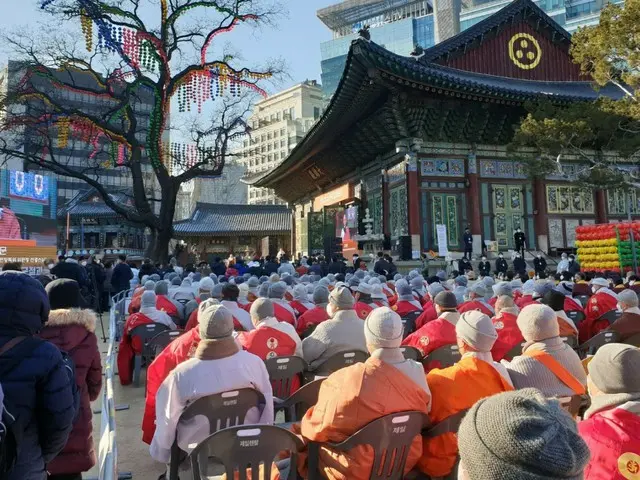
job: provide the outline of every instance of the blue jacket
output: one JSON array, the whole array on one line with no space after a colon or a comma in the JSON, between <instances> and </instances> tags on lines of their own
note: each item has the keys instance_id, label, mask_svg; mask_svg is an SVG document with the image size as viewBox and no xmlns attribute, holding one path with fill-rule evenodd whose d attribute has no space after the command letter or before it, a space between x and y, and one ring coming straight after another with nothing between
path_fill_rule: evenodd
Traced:
<instances>
[{"instance_id":1,"label":"blue jacket","mask_svg":"<svg viewBox=\"0 0 640 480\"><path fill-rule=\"evenodd\" d=\"M49 314L49 302L43 287L37 280L19 272L1 272L0 277L0 348L14 337L23 336L27 338L0 356L0 380L5 398L5 407L13 409L11 413L17 418L14 427L22 432L20 441L17 462L7 480L47 480L46 463L52 460L64 448L76 415L77 399L72 366L65 362L61 353L54 344L32 337L41 329ZM17 361L21 359L15 368L5 371L8 364Z\"/></svg>"}]
</instances>

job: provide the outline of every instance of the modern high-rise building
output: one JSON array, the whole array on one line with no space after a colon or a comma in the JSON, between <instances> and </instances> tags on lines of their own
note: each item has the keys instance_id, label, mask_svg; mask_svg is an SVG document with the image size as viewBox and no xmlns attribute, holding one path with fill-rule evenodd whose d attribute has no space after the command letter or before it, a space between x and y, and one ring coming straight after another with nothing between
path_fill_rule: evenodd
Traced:
<instances>
[{"instance_id":1,"label":"modern high-rise building","mask_svg":"<svg viewBox=\"0 0 640 480\"><path fill-rule=\"evenodd\" d=\"M535 3L568 32L573 33L580 27L598 25L600 12L607 2L603 0L539 0ZM464 30L488 17L510 3L512 0L464 0L460 16L461 30ZM624 3L619 0L614 0L614 3Z\"/></svg>"},{"instance_id":2,"label":"modern high-rise building","mask_svg":"<svg viewBox=\"0 0 640 480\"><path fill-rule=\"evenodd\" d=\"M118 152L114 152L109 141L105 138L88 141L80 131L61 135L52 128L48 141L51 147L50 153L67 168L86 172L90 168L92 176L110 191L117 192L130 192L133 186L130 169L117 166ZM115 102L107 96L90 94L90 90L100 90L97 80L89 73L62 69L50 71L57 78L55 83L43 76L31 75L29 79L38 90L45 92L57 101L87 114L96 115L107 114L113 107ZM144 142L154 102L154 95L149 91L140 89L132 95L131 100L138 126L136 137ZM43 148L40 134L26 127L22 127L10 132L3 133L16 149L29 152L50 151ZM81 180L72 177L57 175L58 195L58 204L62 205L76 197L79 192L89 190L90 186ZM23 62L9 61L7 65L0 70L0 94L9 90L25 78L27 71ZM150 194L156 189L157 181L152 167L143 153L142 170L145 187ZM9 111L1 114L24 114L30 117L43 109L34 99L33 103L11 107ZM14 158L6 167L16 170L28 170L50 176L56 176L31 164L27 164ZM97 168L89 167L100 164Z\"/></svg>"},{"instance_id":3,"label":"modern high-rise building","mask_svg":"<svg viewBox=\"0 0 640 480\"><path fill-rule=\"evenodd\" d=\"M315 80L308 80L275 94L257 103L248 121L251 128L251 135L243 141L242 147L235 153L238 160L245 168L248 176L271 170L280 164L297 144L307 133L323 113L324 101L321 87ZM276 197L272 190L252 187L248 188L248 204L279 204L284 203Z\"/></svg>"},{"instance_id":4,"label":"modern high-rise building","mask_svg":"<svg viewBox=\"0 0 640 480\"><path fill-rule=\"evenodd\" d=\"M200 177L193 180L193 189L190 196L189 214L186 216L190 216L198 203L235 205L248 203L248 186L240 181L245 175L247 169L245 165L234 160L225 162L222 173L218 176Z\"/></svg>"},{"instance_id":5,"label":"modern high-rise building","mask_svg":"<svg viewBox=\"0 0 640 480\"><path fill-rule=\"evenodd\" d=\"M344 69L350 45L364 26L368 26L372 41L397 54L408 56L414 49L416 45L426 48L433 46L436 39L432 1L422 0L346 0L337 4L318 10L317 16L333 33L334 39L321 43L321 62L323 93L328 99L336 89Z\"/></svg>"}]
</instances>

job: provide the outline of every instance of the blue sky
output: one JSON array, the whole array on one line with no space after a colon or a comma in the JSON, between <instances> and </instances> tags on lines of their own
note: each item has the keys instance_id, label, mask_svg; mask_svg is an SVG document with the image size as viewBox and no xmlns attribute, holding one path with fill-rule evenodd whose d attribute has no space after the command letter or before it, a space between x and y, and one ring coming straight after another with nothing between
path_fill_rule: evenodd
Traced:
<instances>
[{"instance_id":1,"label":"blue sky","mask_svg":"<svg viewBox=\"0 0 640 480\"><path fill-rule=\"evenodd\" d=\"M233 33L220 37L224 43L229 42L235 50L241 53L248 63L261 61L265 59L280 58L286 62L287 78L283 78L277 89L283 88L306 79L320 79L320 42L331 39L331 32L316 18L316 10L337 2L337 0L280 0L289 12L278 19L276 29L264 27L257 31L252 31L245 27L238 27ZM45 31L47 29L40 29L39 21L51 26L51 17L40 13L40 0L0 0L4 4L0 18L0 33L25 27ZM0 44L0 63L5 63L8 56ZM150 5L157 5L158 1L148 0Z\"/></svg>"}]
</instances>

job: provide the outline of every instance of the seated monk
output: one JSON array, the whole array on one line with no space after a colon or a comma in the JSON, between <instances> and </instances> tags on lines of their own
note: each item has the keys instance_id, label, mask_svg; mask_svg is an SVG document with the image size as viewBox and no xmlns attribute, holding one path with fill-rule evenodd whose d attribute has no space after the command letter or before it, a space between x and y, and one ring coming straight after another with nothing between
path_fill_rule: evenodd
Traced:
<instances>
[{"instance_id":1,"label":"seated monk","mask_svg":"<svg viewBox=\"0 0 640 480\"><path fill-rule=\"evenodd\" d=\"M608 330L617 332L620 336L618 342L623 343L633 336L640 334L640 312L638 294L632 290L628 289L618 294L618 303L619 309L624 313L610 326Z\"/></svg>"},{"instance_id":2,"label":"seated monk","mask_svg":"<svg viewBox=\"0 0 640 480\"><path fill-rule=\"evenodd\" d=\"M219 304L222 300L222 291L224 284L218 284L214 285L209 298L205 298L207 295L201 295L200 298L201 300L199 305L202 305L203 302L209 299L215 300L215 304ZM185 331L189 331L194 328L198 326L198 316L200 308L196 308L190 315L187 323L185 327Z\"/></svg>"},{"instance_id":3,"label":"seated monk","mask_svg":"<svg viewBox=\"0 0 640 480\"><path fill-rule=\"evenodd\" d=\"M306 285L301 284L297 284L293 289L293 299L289 303L297 317L299 317L315 306L311 301L310 303Z\"/></svg>"},{"instance_id":4,"label":"seated monk","mask_svg":"<svg viewBox=\"0 0 640 480\"><path fill-rule=\"evenodd\" d=\"M268 299L260 298L253 302L250 311L251 319L254 329L248 332L241 332L237 335L236 340L240 347L259 357L263 360L281 356L297 356L302 357L302 342L293 326L285 322L280 322L275 318L273 302Z\"/></svg>"},{"instance_id":5,"label":"seated monk","mask_svg":"<svg viewBox=\"0 0 640 480\"><path fill-rule=\"evenodd\" d=\"M585 314L586 318L581 323L579 328L580 334L580 343L584 343L601 331L609 328L609 321L600 319L601 316L608 312L617 308L617 294L609 288L609 281L603 278L594 278L591 283L593 295L589 299L585 307Z\"/></svg>"},{"instance_id":6,"label":"seated monk","mask_svg":"<svg viewBox=\"0 0 640 480\"><path fill-rule=\"evenodd\" d=\"M204 300L211 298L211 294L214 287L214 281L208 277L204 277L198 284L198 294L195 299L189 301L185 306L185 318L188 320L191 316L193 312L197 310L200 303Z\"/></svg>"},{"instance_id":7,"label":"seated monk","mask_svg":"<svg viewBox=\"0 0 640 480\"><path fill-rule=\"evenodd\" d=\"M156 283L154 290L157 298L156 303L156 308L161 311L163 311L168 314L177 325L184 326L185 317L184 314L184 309L183 305L176 301L168 298L169 283L166 281L160 281Z\"/></svg>"},{"instance_id":8,"label":"seated monk","mask_svg":"<svg viewBox=\"0 0 640 480\"><path fill-rule=\"evenodd\" d=\"M139 288L135 290L128 308L128 312L130 315L139 312L141 304L141 298L142 294L146 291L154 291L155 287L155 283L151 280L147 280L144 285Z\"/></svg>"},{"instance_id":9,"label":"seated monk","mask_svg":"<svg viewBox=\"0 0 640 480\"><path fill-rule=\"evenodd\" d=\"M565 298L563 294L555 290L551 290L545 294L541 301L541 303L550 307L556 314L559 327L559 335L562 337L573 337L577 338L578 334L578 330L574 323L566 314L563 309L564 307Z\"/></svg>"},{"instance_id":10,"label":"seated monk","mask_svg":"<svg viewBox=\"0 0 640 480\"><path fill-rule=\"evenodd\" d=\"M193 357L200 340L199 328L193 328L170 343L154 360L147 369L146 384L145 406L142 427L143 434L142 438L143 442L150 444L155 431L156 407L156 394L161 384L173 369L179 364ZM209 299L202 302L199 306L197 313L199 313L211 306L218 304L216 300Z\"/></svg>"},{"instance_id":11,"label":"seated monk","mask_svg":"<svg viewBox=\"0 0 640 480\"><path fill-rule=\"evenodd\" d=\"M258 289L260 285L259 278L253 276L248 279L246 283L248 288L247 299L248 304L250 304L258 298Z\"/></svg>"},{"instance_id":12,"label":"seated monk","mask_svg":"<svg viewBox=\"0 0 640 480\"><path fill-rule=\"evenodd\" d=\"M432 393L432 406L430 416L432 425L436 425L448 417L471 407L480 399L499 393L514 390L506 369L492 359L491 350L498 335L489 317L478 311L469 311L462 314L456 325L456 334L458 346L462 356L461 361L449 368L431 370L427 376L427 383ZM418 464L420 471L432 477L444 477L451 472L455 464L458 453L456 434L448 433L431 439L423 439L423 454Z\"/></svg>"},{"instance_id":13,"label":"seated monk","mask_svg":"<svg viewBox=\"0 0 640 480\"><path fill-rule=\"evenodd\" d=\"M412 312L417 311L422 312L422 306L419 301L414 298L413 293L409 284L406 280L403 279L396 282L397 301L391 308L402 317Z\"/></svg>"},{"instance_id":14,"label":"seated monk","mask_svg":"<svg viewBox=\"0 0 640 480\"><path fill-rule=\"evenodd\" d=\"M310 327L314 327L327 320L330 318L327 310L329 295L329 291L326 286L318 285L313 292L313 300L315 307L308 310L298 318L296 329L297 333L301 336L305 336L309 334L307 332Z\"/></svg>"},{"instance_id":15,"label":"seated monk","mask_svg":"<svg viewBox=\"0 0 640 480\"><path fill-rule=\"evenodd\" d=\"M294 310L284 298L287 288L286 282L278 281L274 283L271 283L268 287L268 297L274 304L275 315L278 321L289 323L295 327L296 323L296 316Z\"/></svg>"},{"instance_id":16,"label":"seated monk","mask_svg":"<svg viewBox=\"0 0 640 480\"><path fill-rule=\"evenodd\" d=\"M513 288L510 282L498 282L491 287L495 295L487 302L490 306L495 308L495 304L498 297L503 296L508 296L514 298L514 293Z\"/></svg>"},{"instance_id":17,"label":"seated monk","mask_svg":"<svg viewBox=\"0 0 640 480\"><path fill-rule=\"evenodd\" d=\"M374 309L364 322L359 320L371 357L365 362L346 367L330 375L321 385L317 403L307 411L300 425L294 425L294 431L301 434L305 442L340 442L369 423L385 415L406 411L418 411L429 414L430 394L421 364L411 360L405 360L400 350L403 328L401 318L388 307ZM323 478L339 480L368 480L371 474L373 458L371 448L367 446L358 446L346 453L340 453L323 446L320 451L319 468ZM422 454L420 437L416 437L407 456L405 473L412 469ZM302 454L300 460L301 474L305 469L306 455Z\"/></svg>"},{"instance_id":18,"label":"seated monk","mask_svg":"<svg viewBox=\"0 0 640 480\"><path fill-rule=\"evenodd\" d=\"M587 296L592 296L592 290L587 280L585 273L579 272L575 274L574 279L575 282L573 288L572 294L574 297L586 295Z\"/></svg>"},{"instance_id":19,"label":"seated monk","mask_svg":"<svg viewBox=\"0 0 640 480\"><path fill-rule=\"evenodd\" d=\"M354 307L357 314L360 319L365 320L372 310L377 307L373 302L371 297L372 291L372 286L365 282L361 282L355 290L355 296L356 302Z\"/></svg>"},{"instance_id":20,"label":"seated monk","mask_svg":"<svg viewBox=\"0 0 640 480\"><path fill-rule=\"evenodd\" d=\"M434 298L440 293L445 291L444 287L440 282L436 282L429 285L427 290L428 292L424 300L423 311L417 318L415 322L417 330L421 328L430 322L435 320L439 317L434 304Z\"/></svg>"},{"instance_id":21,"label":"seated monk","mask_svg":"<svg viewBox=\"0 0 640 480\"><path fill-rule=\"evenodd\" d=\"M141 297L141 305L140 312L132 315L128 318L124 326L122 338L119 347L117 359L119 377L122 385L127 385L131 383L133 374L133 366L134 357L142 352L143 345L139 337L131 337L130 332L138 326L154 323L159 323L165 325L171 329L176 329L176 326L167 313L157 310L156 305L156 294L152 291L145 291Z\"/></svg>"},{"instance_id":22,"label":"seated monk","mask_svg":"<svg viewBox=\"0 0 640 480\"><path fill-rule=\"evenodd\" d=\"M210 428L207 418L201 415L187 421L181 421L181 415L189 404L200 398L216 394L247 388L255 389L263 395L265 403L248 410L241 423L248 424L272 424L274 417L272 390L266 368L262 360L247 352L239 349L233 337L233 316L223 305L212 305L201 312L200 323L198 327L201 339L193 358L183 362L172 371L162 383L156 394L156 429L150 447L150 452L152 459L167 464L170 459L172 447L175 441L181 450L188 453L208 436Z\"/></svg>"},{"instance_id":23,"label":"seated monk","mask_svg":"<svg viewBox=\"0 0 640 480\"><path fill-rule=\"evenodd\" d=\"M502 364L506 367L516 389L532 387L541 390L546 397L565 397L577 394L584 394L586 383L586 375L580 359L573 349L565 343L559 335L559 328L556 312L546 305L538 304L525 307L518 316L517 323L526 343L524 347L522 356L516 357L510 362L503 360Z\"/></svg>"},{"instance_id":24,"label":"seated monk","mask_svg":"<svg viewBox=\"0 0 640 480\"><path fill-rule=\"evenodd\" d=\"M477 310L490 317L494 316L494 308L486 302L485 298L487 294L487 291L483 282L479 281L468 289L468 296L469 300L458 306L458 313L464 313L468 311Z\"/></svg>"},{"instance_id":25,"label":"seated monk","mask_svg":"<svg viewBox=\"0 0 640 480\"><path fill-rule=\"evenodd\" d=\"M573 298L572 295L574 284L571 282L567 282L565 281L560 283L556 286L555 290L561 293L565 296L564 305L563 309L565 312L576 311L584 313L584 309L579 301Z\"/></svg>"},{"instance_id":26,"label":"seated monk","mask_svg":"<svg viewBox=\"0 0 640 480\"><path fill-rule=\"evenodd\" d=\"M366 345L362 325L362 321L357 315L354 309L355 301L347 286L338 286L331 292L327 309L330 319L319 324L312 334L303 340L303 350L304 358L311 370L315 369L335 354L350 350L366 351Z\"/></svg>"},{"instance_id":27,"label":"seated monk","mask_svg":"<svg viewBox=\"0 0 640 480\"><path fill-rule=\"evenodd\" d=\"M446 345L456 345L456 339L455 327L460 315L456 310L457 304L455 294L442 291L436 295L434 300L437 316L436 320L431 321L404 339L401 345L417 348L425 356L437 349ZM439 368L441 365L423 365L426 372L434 368Z\"/></svg>"},{"instance_id":28,"label":"seated monk","mask_svg":"<svg viewBox=\"0 0 640 480\"><path fill-rule=\"evenodd\" d=\"M517 319L519 311L512 297L507 296L499 296L495 304L496 316L491 320L497 332L498 337L492 349L492 356L494 360L498 362L504 358L506 354L516 346L523 343L524 339L517 324Z\"/></svg>"},{"instance_id":29,"label":"seated monk","mask_svg":"<svg viewBox=\"0 0 640 480\"><path fill-rule=\"evenodd\" d=\"M515 301L515 306L520 310L526 306L535 302L533 298L534 291L535 287L535 282L532 278L523 283L522 294Z\"/></svg>"}]
</instances>

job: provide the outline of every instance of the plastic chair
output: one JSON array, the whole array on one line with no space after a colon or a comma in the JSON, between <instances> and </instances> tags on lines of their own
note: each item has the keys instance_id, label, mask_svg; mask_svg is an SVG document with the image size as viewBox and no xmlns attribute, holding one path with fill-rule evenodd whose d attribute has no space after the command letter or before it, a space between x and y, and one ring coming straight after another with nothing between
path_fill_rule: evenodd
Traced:
<instances>
[{"instance_id":1,"label":"plastic chair","mask_svg":"<svg viewBox=\"0 0 640 480\"><path fill-rule=\"evenodd\" d=\"M639 347L640 347L640 333L636 334L624 341L623 343L634 346Z\"/></svg>"},{"instance_id":2,"label":"plastic chair","mask_svg":"<svg viewBox=\"0 0 640 480\"><path fill-rule=\"evenodd\" d=\"M567 317L569 317L574 323L577 327L586 317L584 313L576 310L573 311L570 311L566 312Z\"/></svg>"},{"instance_id":3,"label":"plastic chair","mask_svg":"<svg viewBox=\"0 0 640 480\"><path fill-rule=\"evenodd\" d=\"M349 351L339 352L329 358L314 371L314 375L323 376L327 376L340 369L358 363L365 362L369 356L369 354L365 352L356 350L351 350Z\"/></svg>"},{"instance_id":4,"label":"plastic chair","mask_svg":"<svg viewBox=\"0 0 640 480\"><path fill-rule=\"evenodd\" d=\"M412 360L419 362L421 361L423 357L422 352L418 349L414 347L408 346L402 346L404 347L400 347L405 359Z\"/></svg>"},{"instance_id":5,"label":"plastic chair","mask_svg":"<svg viewBox=\"0 0 640 480\"><path fill-rule=\"evenodd\" d=\"M403 329L403 339L412 333L416 331L416 321L418 317L422 314L422 311L414 311L407 314L402 317Z\"/></svg>"},{"instance_id":6,"label":"plastic chair","mask_svg":"<svg viewBox=\"0 0 640 480\"><path fill-rule=\"evenodd\" d=\"M516 345L510 350L505 354L504 359L510 361L514 358L521 355L525 344L527 342L521 342Z\"/></svg>"},{"instance_id":7,"label":"plastic chair","mask_svg":"<svg viewBox=\"0 0 640 480\"><path fill-rule=\"evenodd\" d=\"M387 415L371 422L342 442L338 443L323 443L309 442L309 471L308 480L324 479L319 470L319 449L324 446L336 451L347 452L359 445L368 445L372 447L374 456L369 480L399 480L403 479L407 457L414 438L420 434L423 427L428 424L428 416L419 411L408 411Z\"/></svg>"},{"instance_id":8,"label":"plastic chair","mask_svg":"<svg viewBox=\"0 0 640 480\"><path fill-rule=\"evenodd\" d=\"M192 475L193 480L202 480L210 478L208 471L208 458L214 458L220 461L224 466L227 479L234 479L237 470L239 478L243 480L247 478L247 470L251 469L251 480L270 480L272 466L279 453L286 449L290 454L289 471L279 477L284 480L295 480L297 476L297 452L304 447L303 443L295 434L281 427L268 425L252 425L250 426L239 426L222 430L211 435L197 446L190 455Z\"/></svg>"},{"instance_id":9,"label":"plastic chair","mask_svg":"<svg viewBox=\"0 0 640 480\"><path fill-rule=\"evenodd\" d=\"M464 409L446 418L437 424L430 427L422 432L422 438L432 439L447 433L457 433L460 425L464 417L468 411L468 409ZM458 477L459 455L451 472L447 475L440 478L443 480L456 480Z\"/></svg>"},{"instance_id":10,"label":"plastic chair","mask_svg":"<svg viewBox=\"0 0 640 480\"><path fill-rule=\"evenodd\" d=\"M617 342L619 338L619 333L612 331L604 331L599 333L583 344L577 347L577 352L583 356L587 354L591 355L595 354L598 349L605 344Z\"/></svg>"},{"instance_id":11,"label":"plastic chair","mask_svg":"<svg viewBox=\"0 0 640 480\"><path fill-rule=\"evenodd\" d=\"M174 340L181 336L185 332L182 330L168 330L160 333L151 339L148 344L149 349L153 352L154 358L160 353Z\"/></svg>"},{"instance_id":12,"label":"plastic chair","mask_svg":"<svg viewBox=\"0 0 640 480\"><path fill-rule=\"evenodd\" d=\"M598 320L607 320L611 326L622 314L623 312L615 310L612 310L605 313L598 318Z\"/></svg>"},{"instance_id":13,"label":"plastic chair","mask_svg":"<svg viewBox=\"0 0 640 480\"><path fill-rule=\"evenodd\" d=\"M281 357L276 357L266 360L265 363L273 389L273 397L286 398L290 396L293 384L294 378L300 378L301 374L307 370L307 364L302 358L295 356L285 356Z\"/></svg>"},{"instance_id":14,"label":"plastic chair","mask_svg":"<svg viewBox=\"0 0 640 480\"><path fill-rule=\"evenodd\" d=\"M423 358L422 363L428 365L431 363L437 363L440 365L436 368L446 368L454 365L462 358L457 345L452 345L443 346L433 351Z\"/></svg>"},{"instance_id":15,"label":"plastic chair","mask_svg":"<svg viewBox=\"0 0 640 480\"><path fill-rule=\"evenodd\" d=\"M274 398L274 410L276 414L279 410L284 410L285 418L285 422L295 422L300 421L308 409L316 404L318 399L320 387L326 378L320 378L309 383L303 386L292 395L285 399Z\"/></svg>"},{"instance_id":16,"label":"plastic chair","mask_svg":"<svg viewBox=\"0 0 640 480\"><path fill-rule=\"evenodd\" d=\"M157 323L148 323L150 324L140 325L131 330L129 334L132 339L135 337L139 337L143 345L141 353L135 355L134 360L134 365L133 384L136 388L140 386L140 377L143 357L147 359L153 356L152 352L150 352L149 347L150 340L159 334L165 331L169 331L169 327L163 324Z\"/></svg>"},{"instance_id":17,"label":"plastic chair","mask_svg":"<svg viewBox=\"0 0 640 480\"><path fill-rule=\"evenodd\" d=\"M590 297L587 295L577 295L579 296L574 296L573 298L579 301L583 307L585 307Z\"/></svg>"},{"instance_id":18,"label":"plastic chair","mask_svg":"<svg viewBox=\"0 0 640 480\"><path fill-rule=\"evenodd\" d=\"M180 420L190 420L197 416L205 416L209 423L209 435L223 429L243 425L247 412L252 408L257 407L265 401L261 393L254 389L246 388L233 391L225 392L204 397L198 399L188 406L180 416ZM182 453L175 439L171 449L171 457L169 469L169 480L177 480Z\"/></svg>"}]
</instances>

